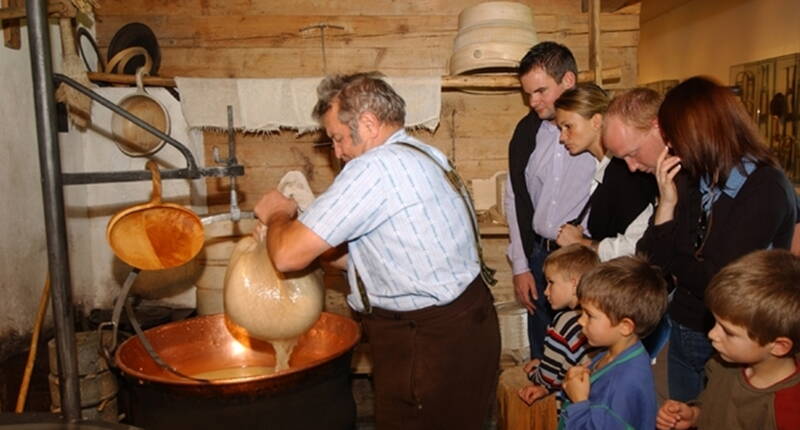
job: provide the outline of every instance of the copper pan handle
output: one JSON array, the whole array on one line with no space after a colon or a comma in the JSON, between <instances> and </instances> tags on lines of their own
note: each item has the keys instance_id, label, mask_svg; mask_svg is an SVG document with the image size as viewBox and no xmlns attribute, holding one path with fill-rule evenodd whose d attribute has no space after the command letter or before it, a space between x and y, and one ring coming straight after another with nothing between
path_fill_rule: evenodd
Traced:
<instances>
[{"instance_id":1,"label":"copper pan handle","mask_svg":"<svg viewBox=\"0 0 800 430\"><path fill-rule=\"evenodd\" d=\"M153 188L152 189L152 194L150 202L152 204L160 204L162 200L161 197L162 190L160 172L157 165L153 160L149 160L146 164L146 168L149 169L152 175Z\"/></svg>"}]
</instances>

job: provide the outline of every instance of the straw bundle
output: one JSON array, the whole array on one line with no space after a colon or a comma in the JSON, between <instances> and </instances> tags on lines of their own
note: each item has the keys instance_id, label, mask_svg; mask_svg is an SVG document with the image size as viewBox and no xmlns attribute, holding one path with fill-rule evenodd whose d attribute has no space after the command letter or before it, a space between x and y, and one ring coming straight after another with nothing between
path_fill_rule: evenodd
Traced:
<instances>
[{"instance_id":1,"label":"straw bundle","mask_svg":"<svg viewBox=\"0 0 800 430\"><path fill-rule=\"evenodd\" d=\"M71 3L79 10L85 14L89 15L93 14L94 9L99 6L95 0L71 0Z\"/></svg>"},{"instance_id":2,"label":"straw bundle","mask_svg":"<svg viewBox=\"0 0 800 430\"><path fill-rule=\"evenodd\" d=\"M62 73L88 88L91 84L85 69L77 53L75 41L73 36L71 18L60 18L59 22L63 53L63 68ZM66 85L61 84L56 93L56 100L67 103L68 107L69 116L72 122L78 127L82 129L87 128L91 115L91 98Z\"/></svg>"}]
</instances>

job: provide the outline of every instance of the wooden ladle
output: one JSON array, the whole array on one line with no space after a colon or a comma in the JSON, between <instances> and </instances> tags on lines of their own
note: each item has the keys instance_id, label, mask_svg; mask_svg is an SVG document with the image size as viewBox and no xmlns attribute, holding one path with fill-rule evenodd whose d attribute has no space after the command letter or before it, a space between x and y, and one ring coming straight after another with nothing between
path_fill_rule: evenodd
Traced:
<instances>
[{"instance_id":1,"label":"wooden ladle","mask_svg":"<svg viewBox=\"0 0 800 430\"><path fill-rule=\"evenodd\" d=\"M129 265L144 270L158 270L172 268L185 264L197 255L204 243L204 230L200 218L192 211L182 206L171 203L163 203L161 197L161 182L159 170L155 162L149 160L145 166L152 172L153 188L151 200L147 203L134 206L117 213L109 222L107 229L107 239L116 256Z\"/></svg>"}]
</instances>

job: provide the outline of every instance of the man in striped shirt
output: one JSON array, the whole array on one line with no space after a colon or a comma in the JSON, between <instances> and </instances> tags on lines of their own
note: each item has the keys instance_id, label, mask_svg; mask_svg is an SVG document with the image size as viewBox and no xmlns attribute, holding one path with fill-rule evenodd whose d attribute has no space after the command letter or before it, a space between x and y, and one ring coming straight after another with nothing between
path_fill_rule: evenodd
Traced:
<instances>
[{"instance_id":1,"label":"man in striped shirt","mask_svg":"<svg viewBox=\"0 0 800 430\"><path fill-rule=\"evenodd\" d=\"M333 264L346 270L351 290L347 303L361 314L372 354L376 423L378 429L456 428L481 429L488 414L496 387L501 337L492 297L480 274L481 266L469 206L444 176L450 165L443 153L405 133L405 101L376 73L327 77L318 88L319 101L313 111L332 140L336 157L347 162L331 186L298 218L296 204L275 191L265 194L255 208L257 217L268 226L267 247L276 269L286 272L303 269L324 253L333 253L332 247L347 246Z\"/></svg>"}]
</instances>

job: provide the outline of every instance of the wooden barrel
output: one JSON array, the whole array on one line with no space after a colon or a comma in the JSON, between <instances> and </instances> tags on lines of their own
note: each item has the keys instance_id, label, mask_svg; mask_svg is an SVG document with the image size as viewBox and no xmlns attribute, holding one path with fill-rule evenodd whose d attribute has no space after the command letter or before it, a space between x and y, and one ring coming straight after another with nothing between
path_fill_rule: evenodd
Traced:
<instances>
[{"instance_id":1,"label":"wooden barrel","mask_svg":"<svg viewBox=\"0 0 800 430\"><path fill-rule=\"evenodd\" d=\"M555 393L535 402L530 407L518 395L518 390L530 383L521 365L503 370L499 379L497 396L498 400L497 423L497 429L502 430L555 430L557 426L557 419Z\"/></svg>"},{"instance_id":2,"label":"wooden barrel","mask_svg":"<svg viewBox=\"0 0 800 430\"><path fill-rule=\"evenodd\" d=\"M78 362L79 386L81 411L83 419L111 422L118 422L119 418L117 397L119 389L116 375L109 370L106 360L100 355L100 340L97 331L76 332L76 345ZM51 339L48 344L50 371L48 376L51 399L51 412L61 413L60 392L60 382L58 368L58 360L55 339Z\"/></svg>"},{"instance_id":3,"label":"wooden barrel","mask_svg":"<svg viewBox=\"0 0 800 430\"><path fill-rule=\"evenodd\" d=\"M463 10L459 16L459 27L449 65L451 75L481 71L515 71L521 58L538 40L531 10L527 5L515 2L496 1L498 2L484 2Z\"/></svg>"},{"instance_id":4,"label":"wooden barrel","mask_svg":"<svg viewBox=\"0 0 800 430\"><path fill-rule=\"evenodd\" d=\"M459 15L459 29L468 28L488 22L507 22L522 25L526 25L533 29L534 23L533 16L530 8L526 5L522 3L506 1L492 1L479 3L463 10Z\"/></svg>"}]
</instances>

